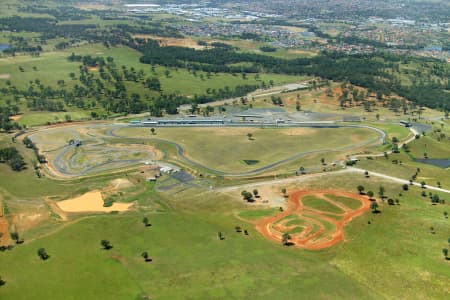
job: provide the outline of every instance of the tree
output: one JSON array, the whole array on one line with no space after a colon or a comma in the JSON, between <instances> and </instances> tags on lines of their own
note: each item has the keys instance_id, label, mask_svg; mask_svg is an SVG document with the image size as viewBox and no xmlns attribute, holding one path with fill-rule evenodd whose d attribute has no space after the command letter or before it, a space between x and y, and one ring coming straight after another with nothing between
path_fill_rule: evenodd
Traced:
<instances>
[{"instance_id":1,"label":"tree","mask_svg":"<svg viewBox=\"0 0 450 300\"><path fill-rule=\"evenodd\" d=\"M0 277L0 286L1 286L5 285L6 281L3 280L1 276Z\"/></svg>"},{"instance_id":2,"label":"tree","mask_svg":"<svg viewBox=\"0 0 450 300\"><path fill-rule=\"evenodd\" d=\"M368 195L371 200L372 198L374 195L375 194L371 191L368 191L367 193L367 197Z\"/></svg>"},{"instance_id":3,"label":"tree","mask_svg":"<svg viewBox=\"0 0 450 300\"><path fill-rule=\"evenodd\" d=\"M19 240L19 234L16 232L12 232L10 233L11 239L12 239L16 241L17 244Z\"/></svg>"},{"instance_id":4,"label":"tree","mask_svg":"<svg viewBox=\"0 0 450 300\"><path fill-rule=\"evenodd\" d=\"M155 130L155 128L151 128L150 130L153 136L154 135L155 135L156 128Z\"/></svg>"},{"instance_id":5,"label":"tree","mask_svg":"<svg viewBox=\"0 0 450 300\"><path fill-rule=\"evenodd\" d=\"M299 111L301 110L301 105L299 100L297 100L296 103L296 110Z\"/></svg>"},{"instance_id":6,"label":"tree","mask_svg":"<svg viewBox=\"0 0 450 300\"><path fill-rule=\"evenodd\" d=\"M289 241L291 238L290 234L288 233L283 233L282 238L282 244L286 246L289 245Z\"/></svg>"},{"instance_id":7,"label":"tree","mask_svg":"<svg viewBox=\"0 0 450 300\"><path fill-rule=\"evenodd\" d=\"M378 211L378 203L376 202L372 202L370 206L371 210L372 208L372 213L377 213Z\"/></svg>"},{"instance_id":8,"label":"tree","mask_svg":"<svg viewBox=\"0 0 450 300\"><path fill-rule=\"evenodd\" d=\"M325 158L321 158L321 161L322 165L325 165Z\"/></svg>"},{"instance_id":9,"label":"tree","mask_svg":"<svg viewBox=\"0 0 450 300\"><path fill-rule=\"evenodd\" d=\"M247 136L249 140L252 140L253 138L253 134L252 133L248 133Z\"/></svg>"},{"instance_id":10,"label":"tree","mask_svg":"<svg viewBox=\"0 0 450 300\"><path fill-rule=\"evenodd\" d=\"M252 202L254 201L252 193L248 192L244 190L244 191L241 192L242 197L243 195L244 200L246 200L248 202Z\"/></svg>"},{"instance_id":11,"label":"tree","mask_svg":"<svg viewBox=\"0 0 450 300\"><path fill-rule=\"evenodd\" d=\"M443 254L446 259L448 259L448 256L449 252L448 248L443 248L442 251Z\"/></svg>"},{"instance_id":12,"label":"tree","mask_svg":"<svg viewBox=\"0 0 450 300\"><path fill-rule=\"evenodd\" d=\"M284 196L286 196L287 190L286 188L282 188L281 191L282 192Z\"/></svg>"},{"instance_id":13,"label":"tree","mask_svg":"<svg viewBox=\"0 0 450 300\"><path fill-rule=\"evenodd\" d=\"M408 191L409 187L408 184L403 184L402 188L403 188L404 191Z\"/></svg>"},{"instance_id":14,"label":"tree","mask_svg":"<svg viewBox=\"0 0 450 300\"><path fill-rule=\"evenodd\" d=\"M448 218L448 214L445 210L443 214L445 218Z\"/></svg>"},{"instance_id":15,"label":"tree","mask_svg":"<svg viewBox=\"0 0 450 300\"><path fill-rule=\"evenodd\" d=\"M385 189L383 186L380 186L379 189L378 194L381 199L385 198L384 197Z\"/></svg>"},{"instance_id":16,"label":"tree","mask_svg":"<svg viewBox=\"0 0 450 300\"><path fill-rule=\"evenodd\" d=\"M421 187L422 189L426 188L426 182L424 181L421 182Z\"/></svg>"},{"instance_id":17,"label":"tree","mask_svg":"<svg viewBox=\"0 0 450 300\"><path fill-rule=\"evenodd\" d=\"M371 177L369 176L369 172L366 170L364 173L366 178L367 178Z\"/></svg>"},{"instance_id":18,"label":"tree","mask_svg":"<svg viewBox=\"0 0 450 300\"><path fill-rule=\"evenodd\" d=\"M153 260L149 258L148 252L144 251L145 252L142 252L141 256L143 257L145 262L151 261Z\"/></svg>"},{"instance_id":19,"label":"tree","mask_svg":"<svg viewBox=\"0 0 450 300\"><path fill-rule=\"evenodd\" d=\"M299 169L301 173L301 174L305 174L305 169L302 165Z\"/></svg>"},{"instance_id":20,"label":"tree","mask_svg":"<svg viewBox=\"0 0 450 300\"><path fill-rule=\"evenodd\" d=\"M46 260L51 256L49 256L44 248L39 248L38 251L38 255L42 260Z\"/></svg>"},{"instance_id":21,"label":"tree","mask_svg":"<svg viewBox=\"0 0 450 300\"><path fill-rule=\"evenodd\" d=\"M254 189L253 192L254 197L257 198L259 197L259 193L257 189Z\"/></svg>"},{"instance_id":22,"label":"tree","mask_svg":"<svg viewBox=\"0 0 450 300\"><path fill-rule=\"evenodd\" d=\"M103 239L105 240L101 240L101 244L102 246L105 250L109 250L113 248L113 247L110 243L110 241Z\"/></svg>"},{"instance_id":23,"label":"tree","mask_svg":"<svg viewBox=\"0 0 450 300\"><path fill-rule=\"evenodd\" d=\"M360 195L361 194L362 195L364 190L366 189L361 185L359 185L358 184L357 189Z\"/></svg>"},{"instance_id":24,"label":"tree","mask_svg":"<svg viewBox=\"0 0 450 300\"><path fill-rule=\"evenodd\" d=\"M224 240L225 239L222 233L223 232L218 232L218 236L219 240Z\"/></svg>"},{"instance_id":25,"label":"tree","mask_svg":"<svg viewBox=\"0 0 450 300\"><path fill-rule=\"evenodd\" d=\"M152 226L151 225L149 222L149 221L148 217L144 216L142 221L145 226L146 227Z\"/></svg>"}]
</instances>

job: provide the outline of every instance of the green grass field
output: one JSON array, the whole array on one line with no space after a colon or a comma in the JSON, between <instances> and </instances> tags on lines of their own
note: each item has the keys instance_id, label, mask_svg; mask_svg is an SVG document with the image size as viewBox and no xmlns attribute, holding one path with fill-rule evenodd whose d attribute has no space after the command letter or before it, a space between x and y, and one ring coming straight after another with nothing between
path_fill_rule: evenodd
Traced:
<instances>
[{"instance_id":1,"label":"green grass field","mask_svg":"<svg viewBox=\"0 0 450 300\"><path fill-rule=\"evenodd\" d=\"M17 223L17 228L26 243L0 254L1 276L7 282L0 290L4 299L29 299L32 293L34 299L94 299L103 298L126 299L140 299L144 296L163 299L187 299L243 298L276 299L296 298L300 295L313 299L347 299L349 295L364 299L397 298L402 297L443 299L447 296L450 275L441 251L448 239L448 219L443 218L443 212L448 210L450 204L432 206L428 200L420 196L420 189L414 188L400 196L401 185L359 175L335 176L331 175L296 184L281 185L291 191L298 189L340 189L356 192L356 186L361 183L369 190L377 191L379 185L386 186L386 196L400 198L400 205L392 206L380 202L381 214L375 215L369 213L352 221L345 229L345 241L334 247L317 252L286 248L280 244L265 240L243 219L251 221L276 213L278 209L246 206L241 197L234 198L233 194L219 193L198 187L183 188L157 192L154 184L138 183L139 194L119 197L120 201L137 201L139 205L132 212L82 218L74 216L65 222L55 217L54 212L44 221L30 228ZM8 207L8 219L19 213L29 216L41 213L44 199L50 196L63 199L106 186L113 178L123 178L125 173L67 181L35 178L32 169L17 173L11 171L4 165L0 165L0 185L2 195ZM228 134L250 143L277 133L275 129L254 133L255 141L249 141L245 135L232 130ZM51 257L46 261L41 261L36 254L39 247L44 247ZM114 247L111 251L101 250L100 239L109 239ZM140 256L143 251L148 251L153 261L146 264ZM141 222L144 215L149 216L152 227L145 228ZM235 233L234 226L249 230L249 236ZM32 152L17 144L28 160L32 159ZM127 175L137 183L138 172ZM216 237L219 230L226 238L221 241ZM170 134L158 130L157 137ZM429 233L430 225L435 228L436 234ZM407 286L407 290L400 290L397 286ZM5 138L1 145L9 143Z\"/></svg>"},{"instance_id":2,"label":"green grass field","mask_svg":"<svg viewBox=\"0 0 450 300\"><path fill-rule=\"evenodd\" d=\"M96 57L113 57L118 68L125 66L129 69L144 70L145 77L159 77L163 92L167 94L175 93L189 96L205 94L207 89L223 89L227 86L232 89L238 85L250 85L259 84L262 80L267 83L271 80L277 85L305 80L308 77L273 74L261 74L257 81L254 76L249 76L244 81L242 77L224 73L213 74L209 80L204 72L198 72L196 76L184 69L170 69L170 76L165 76L165 68L156 66L154 74L150 69L150 65L139 63L141 54L135 50L122 46L109 48L96 44L87 44L56 52L53 48L43 53L38 57L32 57L28 55L22 55L0 58L0 64L1 74L10 76L11 85L21 89L27 88L29 82L38 79L42 84L58 88L57 81L61 79L65 81L65 88L71 88L76 84L80 84L78 80L72 80L69 75L73 73L77 74L80 63L67 61L67 57L73 52L79 55L90 55ZM18 122L27 125L40 125L49 122L57 122L55 116L64 121L64 113L47 113L50 115L38 119L34 116L27 117L36 113L28 111L25 101L19 101L20 111L25 113L24 120ZM91 111L102 113L100 107L81 110L74 107L66 107L75 121L90 116ZM129 93L138 93L144 98L148 96L156 96L157 94L143 88L141 83L124 82ZM8 81L0 78L0 87L6 87ZM10 96L3 98L13 100ZM19 67L23 68L23 72L19 71ZM95 99L85 99L90 102ZM37 113L41 116L46 113Z\"/></svg>"},{"instance_id":3,"label":"green grass field","mask_svg":"<svg viewBox=\"0 0 450 300\"><path fill-rule=\"evenodd\" d=\"M361 202L357 200L351 198L333 195L331 194L327 195L326 196L326 197L338 203L342 204L351 209L358 209L360 206L361 208Z\"/></svg>"},{"instance_id":4,"label":"green grass field","mask_svg":"<svg viewBox=\"0 0 450 300\"><path fill-rule=\"evenodd\" d=\"M339 214L345 213L342 209L323 199L312 196L306 196L301 199L301 200L304 205L311 208L322 211L327 212Z\"/></svg>"},{"instance_id":5,"label":"green grass field","mask_svg":"<svg viewBox=\"0 0 450 300\"><path fill-rule=\"evenodd\" d=\"M211 168L228 172L236 172L255 169L295 155L299 153L318 150L325 150L332 151L336 150L335 144L340 148L375 139L376 133L367 129L353 128L325 129L270 129L246 128L158 128L155 136L151 136L149 128L123 128L116 131L117 135L125 137L143 137L163 139L177 142L184 148L186 156ZM250 165L246 164L243 160L259 160L258 164ZM252 134L252 141L247 136L248 132Z\"/></svg>"},{"instance_id":6,"label":"green grass field","mask_svg":"<svg viewBox=\"0 0 450 300\"><path fill-rule=\"evenodd\" d=\"M440 251L448 237L445 229L448 221L441 215L448 205L433 207L418 197L418 189L406 193L401 200L401 205L393 207L381 204L382 215L368 214L353 221L346 228L346 241L332 248L318 252L291 249L264 239L248 224L229 215L230 210L242 210L240 217L253 217L255 212L224 195L201 193L195 189L173 196L169 191L158 196L153 193L147 195L150 202L162 197L169 206L160 213L139 212L91 217L60 228L52 234L31 241L27 233L23 233L26 243L0 255L2 278L8 283L0 289L5 299L28 299L31 292L35 299L96 299L100 298L136 299L145 294L153 298L172 299L257 298L264 299L278 299L295 298L299 295L314 299L344 299L351 295L359 298L372 299L406 297L410 299L418 297L445 298L450 274ZM372 181L368 183L361 177L349 176L345 179L331 176L326 179L309 182L307 186L315 189L324 187L350 189L360 181L373 190L379 184L385 185L388 193L395 193L401 188L386 182ZM36 251L43 246L51 256L47 261L40 261ZM108 239L115 247L108 251L101 249L100 239ZM148 251L153 261L146 264L140 256L142 251ZM236 233L233 228L238 225L249 231L249 236ZM144 227L141 221L144 214L149 216L152 227ZM225 239L221 241L217 239L217 231L224 233ZM408 285L407 291L396 289L398 285ZM429 234L429 226L434 226L436 234ZM372 225L367 225L367 219L372 219ZM314 288L318 283L321 291Z\"/></svg>"}]
</instances>

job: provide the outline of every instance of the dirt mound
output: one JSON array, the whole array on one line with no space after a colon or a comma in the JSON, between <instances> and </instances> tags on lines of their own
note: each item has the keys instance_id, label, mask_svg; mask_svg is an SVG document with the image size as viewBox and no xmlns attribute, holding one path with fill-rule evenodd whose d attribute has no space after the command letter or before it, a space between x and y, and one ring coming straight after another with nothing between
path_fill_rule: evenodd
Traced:
<instances>
[{"instance_id":1,"label":"dirt mound","mask_svg":"<svg viewBox=\"0 0 450 300\"><path fill-rule=\"evenodd\" d=\"M256 228L264 237L281 243L283 233L289 233L291 237L289 241L295 247L311 250L318 250L330 247L336 244L344 238L343 227L354 218L361 215L370 208L370 201L367 197L352 193L332 190L314 191L301 190L290 194L288 206L284 211L274 216L264 218L256 222ZM343 213L334 213L326 212L316 208L305 206L302 200L305 196L312 196L325 201L343 210ZM351 198L360 201L362 205L357 209L352 209L339 202L327 197L328 195ZM301 223L298 225L291 225L290 221L286 221L286 218L294 218Z\"/></svg>"},{"instance_id":2,"label":"dirt mound","mask_svg":"<svg viewBox=\"0 0 450 300\"><path fill-rule=\"evenodd\" d=\"M100 212L123 211L127 211L134 203L115 203L109 207L104 207L103 205L104 203L102 193L99 191L92 191L80 196L75 198L62 201L57 203L58 207L65 212L77 213L80 212Z\"/></svg>"},{"instance_id":3,"label":"dirt mound","mask_svg":"<svg viewBox=\"0 0 450 300\"><path fill-rule=\"evenodd\" d=\"M122 178L117 178L119 179L112 180L109 185L111 188L117 190L129 188L134 186L134 184L130 181L128 179Z\"/></svg>"}]
</instances>

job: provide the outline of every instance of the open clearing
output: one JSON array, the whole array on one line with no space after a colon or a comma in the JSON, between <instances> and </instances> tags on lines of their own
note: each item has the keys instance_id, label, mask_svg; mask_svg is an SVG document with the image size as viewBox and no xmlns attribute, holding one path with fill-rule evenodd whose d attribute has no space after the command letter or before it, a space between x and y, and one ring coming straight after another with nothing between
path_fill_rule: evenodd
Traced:
<instances>
[{"instance_id":1,"label":"open clearing","mask_svg":"<svg viewBox=\"0 0 450 300\"><path fill-rule=\"evenodd\" d=\"M289 241L295 247L303 248L309 250L319 250L330 247L343 240L344 236L343 230L344 226L354 218L361 215L369 209L371 201L366 197L348 192L332 190L322 191L307 191L301 190L290 193L287 209L274 216L268 217L256 222L256 229L266 238L276 241L281 242L283 233L288 233L292 236ZM352 209L339 202L332 200L328 195L351 198L359 201L362 205L357 209ZM316 205L312 202L320 202L327 202L327 206L320 204ZM292 222L292 217L302 221L301 223ZM328 208L334 206L334 211Z\"/></svg>"},{"instance_id":2,"label":"open clearing","mask_svg":"<svg viewBox=\"0 0 450 300\"><path fill-rule=\"evenodd\" d=\"M197 41L191 38L178 38L160 37L152 35L142 34L137 34L132 36L135 38L144 39L150 39L155 40L159 42L161 46L165 47L168 46L172 46L185 47L197 49L204 49L205 47L206 46L198 45Z\"/></svg>"},{"instance_id":3,"label":"open clearing","mask_svg":"<svg viewBox=\"0 0 450 300\"><path fill-rule=\"evenodd\" d=\"M378 134L370 129L360 128L323 128L319 130L312 128L277 129L245 128L158 128L155 136L151 136L149 128L124 127L113 131L116 136L122 138L148 138L150 142L154 140L164 140L178 144L182 148L184 156L218 172L228 172L232 173L247 172L260 169L283 160L310 154L319 153L335 152L345 157L344 153L378 142ZM254 160L259 162L251 165L245 163L245 160ZM247 134L252 134L252 139L248 138Z\"/></svg>"},{"instance_id":4,"label":"open clearing","mask_svg":"<svg viewBox=\"0 0 450 300\"><path fill-rule=\"evenodd\" d=\"M75 213L88 212L107 212L118 211L120 212L129 210L133 203L115 203L109 207L104 207L103 205L104 203L102 193L99 191L92 191L80 196L75 198L61 201L56 204L65 212Z\"/></svg>"}]
</instances>

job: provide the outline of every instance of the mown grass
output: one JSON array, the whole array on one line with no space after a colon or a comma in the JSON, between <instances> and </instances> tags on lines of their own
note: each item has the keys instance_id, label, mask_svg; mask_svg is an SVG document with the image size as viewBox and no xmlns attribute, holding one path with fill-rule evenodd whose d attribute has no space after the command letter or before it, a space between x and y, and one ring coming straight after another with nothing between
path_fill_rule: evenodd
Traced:
<instances>
[{"instance_id":1,"label":"mown grass","mask_svg":"<svg viewBox=\"0 0 450 300\"><path fill-rule=\"evenodd\" d=\"M327 212L335 213L340 214L345 212L340 208L325 200L314 196L306 196L301 199L301 200L304 205L311 208L322 211Z\"/></svg>"},{"instance_id":2,"label":"mown grass","mask_svg":"<svg viewBox=\"0 0 450 300\"><path fill-rule=\"evenodd\" d=\"M31 241L29 232L23 232L26 243L8 252L0 253L1 276L8 283L0 288L5 299L43 299L97 299L101 298L128 299L144 294L153 298L168 299L204 299L225 298L292 299L301 294L309 299L388 298L426 298L443 299L447 296L450 274L441 252L448 239L448 220L442 216L449 204L433 206L420 196L420 189L414 188L400 196L402 186L374 178L367 179L360 175L331 176L300 183L297 188L306 189L337 189L355 191L358 183L375 192L380 184L386 187L386 196L400 198L400 205L390 206L380 202L381 215L367 214L354 220L345 227L345 241L332 248L317 252L288 248L263 238L247 224L233 216L230 211L241 211L240 217L264 214L274 209L260 210L256 213L225 195L192 188L176 194L170 192L156 193L153 184L149 184L146 191L135 199L146 199L139 203L139 211L155 202L166 205L164 210L153 213L149 211L91 217L60 228L52 234ZM28 189L23 185L12 185L13 181L33 182L32 173L10 173L11 181L0 180L2 188L9 191L7 203L15 203L16 199L25 200L42 195L56 191L67 194L79 188L79 182L40 181L42 188L35 184ZM40 261L36 252L39 247L44 247L52 257L47 261ZM100 248L100 239L109 239L114 247L110 252ZM100 182L96 179L83 180L83 188L95 187ZM148 251L153 262L146 264L140 256L142 251ZM248 236L236 233L233 228L238 225L250 231ZM141 222L144 214L150 218L151 228L145 228ZM220 242L216 234L221 231L226 239ZM435 228L435 235L428 232L431 225ZM292 192L296 186L285 186ZM50 231L51 224L41 234ZM31 236L37 237L38 230ZM319 282L322 289L317 291Z\"/></svg>"},{"instance_id":3,"label":"mown grass","mask_svg":"<svg viewBox=\"0 0 450 300\"><path fill-rule=\"evenodd\" d=\"M273 208L269 208L271 209L263 209L247 210L243 211L238 214L239 217L249 220L256 219L258 219L262 217L266 217L274 215L278 212L279 212L279 209Z\"/></svg>"},{"instance_id":4,"label":"mown grass","mask_svg":"<svg viewBox=\"0 0 450 300\"><path fill-rule=\"evenodd\" d=\"M346 197L338 196L331 194L327 194L326 197L351 209L358 209L360 206L361 208L361 202L352 198Z\"/></svg>"},{"instance_id":5,"label":"mown grass","mask_svg":"<svg viewBox=\"0 0 450 300\"><path fill-rule=\"evenodd\" d=\"M271 129L249 128L181 128L157 128L156 138L165 139L176 142L183 146L186 156L209 167L226 172L235 172L255 169L297 154L303 152L318 150L336 150L336 144L340 147L350 146L357 142L361 142L375 138L377 134L367 129L353 128L325 129L303 129L297 133L296 129ZM148 128L123 128L116 131L117 135L140 138L145 137L151 138ZM250 166L244 163L243 160L259 160L258 164ZM251 141L247 136L248 132L253 135Z\"/></svg>"},{"instance_id":6,"label":"mown grass","mask_svg":"<svg viewBox=\"0 0 450 300\"><path fill-rule=\"evenodd\" d=\"M366 298L374 298L374 294L326 263L316 261L324 254L313 254L287 249L280 245L274 245L262 239L252 229L248 237L235 232L229 221L220 218L215 222L205 220L204 216L170 213L149 216L153 227L145 228L139 215L132 214L91 218L68 227L56 234L19 247L0 256L0 261L7 271L2 277L8 282L2 289L2 295L7 299L28 299L31 292L35 299L63 298L68 299L96 299L100 298L133 299L142 294L161 299L193 299L235 298L243 299L254 297L265 299L295 298L300 292L309 298L321 298L332 294L339 299L349 295ZM41 262L36 253L38 247L44 247L52 258ZM111 251L101 250L100 239L109 239L114 247ZM140 256L142 251L148 251L153 262L146 264ZM319 280L325 285L320 292L312 288ZM219 230L223 232L226 240L219 241L216 234ZM273 289L274 285L283 289Z\"/></svg>"}]
</instances>

